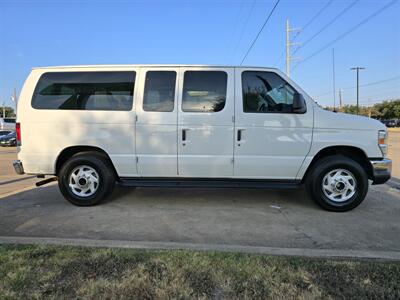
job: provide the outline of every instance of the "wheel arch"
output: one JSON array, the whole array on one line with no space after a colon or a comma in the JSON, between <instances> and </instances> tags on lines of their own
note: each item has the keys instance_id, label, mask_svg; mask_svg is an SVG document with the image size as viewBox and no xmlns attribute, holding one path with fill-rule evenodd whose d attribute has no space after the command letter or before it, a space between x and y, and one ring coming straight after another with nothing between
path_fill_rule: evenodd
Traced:
<instances>
[{"instance_id":1,"label":"wheel arch","mask_svg":"<svg viewBox=\"0 0 400 300\"><path fill-rule=\"evenodd\" d=\"M103 156L110 164L114 173L116 179L119 179L119 177L115 167L110 157L107 153L107 152L100 148L95 146L81 145L75 145L77 146L72 146L65 148L61 151L57 157L55 164L55 173L58 177L58 174L63 164L70 158L75 155L79 153L90 152L96 152L96 154Z\"/></svg>"},{"instance_id":2,"label":"wheel arch","mask_svg":"<svg viewBox=\"0 0 400 300\"><path fill-rule=\"evenodd\" d=\"M368 157L366 153L360 148L352 146L340 145L333 146L329 146L322 149L314 156L308 167L301 181L304 182L308 175L315 165L319 160L325 157L336 155L342 155L355 161L360 164L365 171L369 179L372 179L373 173L372 167Z\"/></svg>"}]
</instances>

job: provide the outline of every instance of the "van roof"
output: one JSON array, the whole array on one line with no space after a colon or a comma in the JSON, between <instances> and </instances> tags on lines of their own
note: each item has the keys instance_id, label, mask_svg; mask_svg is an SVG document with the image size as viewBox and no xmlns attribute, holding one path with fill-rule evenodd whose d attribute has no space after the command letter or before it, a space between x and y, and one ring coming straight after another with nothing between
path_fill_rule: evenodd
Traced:
<instances>
[{"instance_id":1,"label":"van roof","mask_svg":"<svg viewBox=\"0 0 400 300\"><path fill-rule=\"evenodd\" d=\"M59 69L82 68L110 68L133 67L206 67L221 68L225 67L226 68L230 67L230 68L234 67L241 68L257 68L278 69L274 67L258 66L251 66L229 65L209 65L187 64L116 64L114 65L79 65L61 66L57 66L35 67L31 69L56 69L61 68Z\"/></svg>"}]
</instances>

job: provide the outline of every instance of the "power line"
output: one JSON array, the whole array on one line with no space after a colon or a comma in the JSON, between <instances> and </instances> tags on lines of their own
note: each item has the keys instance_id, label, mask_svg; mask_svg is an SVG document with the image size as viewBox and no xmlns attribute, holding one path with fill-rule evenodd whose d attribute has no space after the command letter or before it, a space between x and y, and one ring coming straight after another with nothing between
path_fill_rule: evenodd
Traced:
<instances>
[{"instance_id":1,"label":"power line","mask_svg":"<svg viewBox=\"0 0 400 300\"><path fill-rule=\"evenodd\" d=\"M384 98L381 98L377 100L371 100L371 99L359 101L361 102L359 103L364 105L367 104L376 104L384 102L388 102L397 101L400 99L398 98L389 98L391 97L387 98L388 97Z\"/></svg>"},{"instance_id":2,"label":"power line","mask_svg":"<svg viewBox=\"0 0 400 300\"><path fill-rule=\"evenodd\" d=\"M364 101L365 99L372 98L382 98L383 96L386 97L388 97L384 95L395 95L395 94L399 95L394 97L398 97L400 100L400 91L396 89L397 90L388 90L384 92L372 94L368 94L363 96L364 97L360 97L360 101Z\"/></svg>"},{"instance_id":3,"label":"power line","mask_svg":"<svg viewBox=\"0 0 400 300\"><path fill-rule=\"evenodd\" d=\"M370 20L375 17L394 4L399 0L393 0L363 20L345 32L340 35L336 38L309 56L305 58L305 59L298 63L294 66L293 70L300 64L312 58L329 47L333 45L335 43L348 35L366 23Z\"/></svg>"},{"instance_id":4,"label":"power line","mask_svg":"<svg viewBox=\"0 0 400 300\"><path fill-rule=\"evenodd\" d=\"M301 30L297 31L297 32L293 38L292 41L294 41L300 33L304 32L304 31L309 25L313 23L313 21L319 17L322 13L333 1L334 0L329 0L311 19L303 26ZM277 64L283 57L285 53L285 49L284 49L276 61L274 65L278 65Z\"/></svg>"},{"instance_id":5,"label":"power line","mask_svg":"<svg viewBox=\"0 0 400 300\"><path fill-rule=\"evenodd\" d=\"M400 94L398 89L394 90L387 90L387 91L375 94L368 94L364 95L359 99L359 103L362 103L368 100L369 101L375 101L370 98L381 99L382 100L375 100L377 101L375 102L380 102L383 100L391 99L395 99L400 100ZM347 99L345 104L342 103L342 107L344 105L349 105L352 103L356 102L356 97L352 96L346 96ZM318 97L316 97L319 101L328 102L332 99L322 99ZM393 96L397 94L399 96ZM351 104L351 105L355 105L353 104Z\"/></svg>"},{"instance_id":6,"label":"power line","mask_svg":"<svg viewBox=\"0 0 400 300\"><path fill-rule=\"evenodd\" d=\"M302 46L298 47L294 52L293 54L294 54L309 43L324 31L336 21L344 14L356 4L359 0L354 0L329 22L325 25L317 32L303 43Z\"/></svg>"},{"instance_id":7,"label":"power line","mask_svg":"<svg viewBox=\"0 0 400 300\"><path fill-rule=\"evenodd\" d=\"M243 58L240 64L241 65L242 65L247 56L251 50L255 43L259 37L264 28L268 22L270 18L275 10L280 1L281 0L277 0L275 4L271 10L263 25L262 26L257 35L250 46Z\"/></svg>"},{"instance_id":8,"label":"power line","mask_svg":"<svg viewBox=\"0 0 400 300\"><path fill-rule=\"evenodd\" d=\"M360 105L363 106L373 106L373 105L382 103L387 101L388 102L394 101L397 99L392 99L382 98L379 100L366 100L360 101ZM352 104L347 104L343 106L355 106Z\"/></svg>"},{"instance_id":9,"label":"power line","mask_svg":"<svg viewBox=\"0 0 400 300\"><path fill-rule=\"evenodd\" d=\"M387 79L382 80L369 83L360 85L360 87L362 87L374 85L382 83L391 81L400 79L400 76L394 76L396 77L392 77ZM350 87L346 87L342 89L352 89L356 88L356 86L352 86Z\"/></svg>"},{"instance_id":10,"label":"power line","mask_svg":"<svg viewBox=\"0 0 400 300\"><path fill-rule=\"evenodd\" d=\"M375 98L375 96L369 96L371 97L366 97L361 100L360 100L359 104L364 106L367 105L371 105L381 103L386 101L390 102L395 101L399 101L400 97L381 97L375 100L369 99L373 97ZM356 106L356 105L348 103L344 104L343 103L342 107L349 106ZM346 102L354 102L354 99L349 99L351 100ZM325 100L324 102L326 102ZM320 105L322 105L321 103Z\"/></svg>"},{"instance_id":11,"label":"power line","mask_svg":"<svg viewBox=\"0 0 400 300\"><path fill-rule=\"evenodd\" d=\"M365 100L360 101L360 105L363 106L368 105L379 104L384 102L388 102L397 101L400 99L398 98L390 98L385 97L387 98L381 98L374 100L371 99ZM350 105L352 104L348 104L346 105Z\"/></svg>"},{"instance_id":12,"label":"power line","mask_svg":"<svg viewBox=\"0 0 400 300\"><path fill-rule=\"evenodd\" d=\"M372 86L378 84L383 83L400 79L400 76L395 76L390 78L377 81L364 84L358 86L361 87ZM317 97L326 96L324 95L332 94L332 91L329 91L316 96ZM355 86L349 86L351 87L340 88L343 90L353 89L357 87Z\"/></svg>"},{"instance_id":13,"label":"power line","mask_svg":"<svg viewBox=\"0 0 400 300\"><path fill-rule=\"evenodd\" d=\"M234 28L230 39L230 44L228 44L234 46L234 38L238 29L238 27L240 16L242 12L244 4L245 1L243 0L240 3L239 9L235 18Z\"/></svg>"},{"instance_id":14,"label":"power line","mask_svg":"<svg viewBox=\"0 0 400 300\"><path fill-rule=\"evenodd\" d=\"M281 58L282 59L284 55L286 50L284 49L281 53L277 60L276 61L274 65L277 65L280 60L281 62Z\"/></svg>"},{"instance_id":15,"label":"power line","mask_svg":"<svg viewBox=\"0 0 400 300\"><path fill-rule=\"evenodd\" d=\"M322 13L323 12L332 4L333 0L329 0L312 18L302 27L302 31L297 32L295 36L294 35L293 40L295 40L299 34L305 30L311 24L319 17Z\"/></svg>"},{"instance_id":16,"label":"power line","mask_svg":"<svg viewBox=\"0 0 400 300\"><path fill-rule=\"evenodd\" d=\"M250 10L247 16L243 27L242 28L238 41L235 47L233 52L232 59L234 59L237 51L238 47L240 44L242 40L244 32L247 27L248 23L253 11L256 1L257 0L253 0Z\"/></svg>"}]
</instances>

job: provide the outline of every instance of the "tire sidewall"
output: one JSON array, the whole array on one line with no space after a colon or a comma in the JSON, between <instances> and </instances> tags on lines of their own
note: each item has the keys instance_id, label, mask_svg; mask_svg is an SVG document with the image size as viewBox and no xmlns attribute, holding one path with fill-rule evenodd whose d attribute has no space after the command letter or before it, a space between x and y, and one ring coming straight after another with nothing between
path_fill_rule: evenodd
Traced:
<instances>
[{"instance_id":1,"label":"tire sidewall","mask_svg":"<svg viewBox=\"0 0 400 300\"><path fill-rule=\"evenodd\" d=\"M333 211L342 212L350 210L358 206L364 199L368 190L368 181L367 176L363 168L355 161L343 157L339 160L328 160L317 166L312 175L313 175L311 191L317 203L325 209ZM349 199L343 202L336 202L329 199L323 191L322 186L323 178L331 171L336 169L343 169L352 173L356 180L356 190L354 195Z\"/></svg>"},{"instance_id":2,"label":"tire sidewall","mask_svg":"<svg viewBox=\"0 0 400 300\"><path fill-rule=\"evenodd\" d=\"M77 156L73 157L64 164L59 172L59 176L58 180L60 189L62 193L67 200L75 205L82 206L90 206L94 205L98 203L103 199L110 193L112 189L110 181L110 170L108 170L107 166L101 158L96 156L82 155ZM73 193L69 186L69 178L72 171L77 167L85 165L92 167L98 173L99 179L98 187L96 191L93 195L86 197L81 197Z\"/></svg>"}]
</instances>

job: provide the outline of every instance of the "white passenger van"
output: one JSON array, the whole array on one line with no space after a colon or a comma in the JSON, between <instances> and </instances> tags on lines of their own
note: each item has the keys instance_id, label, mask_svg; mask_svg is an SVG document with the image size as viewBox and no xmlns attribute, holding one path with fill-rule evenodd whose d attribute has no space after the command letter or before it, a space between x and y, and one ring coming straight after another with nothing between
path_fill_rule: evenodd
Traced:
<instances>
[{"instance_id":1,"label":"white passenger van","mask_svg":"<svg viewBox=\"0 0 400 300\"><path fill-rule=\"evenodd\" d=\"M17 173L35 174L42 178L46 175L55 175L62 193L68 201L81 206L95 205L111 194L115 184L136 187L194 187L295 188L304 183L312 197L321 207L334 211L347 211L359 205L365 197L368 189L368 178L375 184L385 183L390 177L391 162L387 157L386 127L379 122L365 117L330 112L322 109L295 83L277 69L257 67L175 65L117 65L113 66L79 66L34 68L26 80L19 99L17 121L18 159L14 164Z\"/></svg>"}]
</instances>

